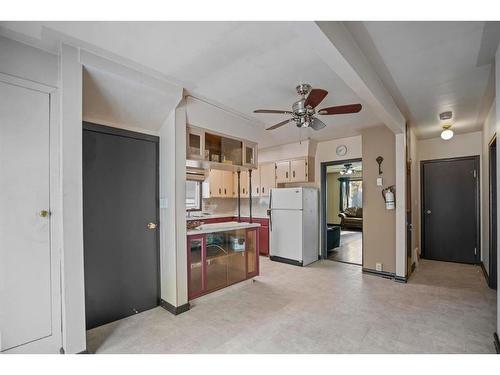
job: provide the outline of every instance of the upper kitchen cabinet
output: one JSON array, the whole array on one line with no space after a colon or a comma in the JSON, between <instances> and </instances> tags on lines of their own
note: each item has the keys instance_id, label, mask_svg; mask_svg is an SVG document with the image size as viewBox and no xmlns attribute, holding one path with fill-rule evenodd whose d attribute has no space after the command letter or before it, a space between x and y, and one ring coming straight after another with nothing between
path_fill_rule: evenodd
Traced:
<instances>
[{"instance_id":1,"label":"upper kitchen cabinet","mask_svg":"<svg viewBox=\"0 0 500 375\"><path fill-rule=\"evenodd\" d=\"M284 161L279 161L275 163L275 169L276 183L285 183L290 182L290 163L289 159Z\"/></svg>"},{"instance_id":2,"label":"upper kitchen cabinet","mask_svg":"<svg viewBox=\"0 0 500 375\"><path fill-rule=\"evenodd\" d=\"M203 160L205 153L205 132L201 129L189 127L187 129L187 138L186 142L187 148L187 159L198 160Z\"/></svg>"},{"instance_id":3,"label":"upper kitchen cabinet","mask_svg":"<svg viewBox=\"0 0 500 375\"><path fill-rule=\"evenodd\" d=\"M243 144L243 165L250 168L257 168L257 144L252 142L245 141Z\"/></svg>"},{"instance_id":4,"label":"upper kitchen cabinet","mask_svg":"<svg viewBox=\"0 0 500 375\"><path fill-rule=\"evenodd\" d=\"M214 168L229 170L236 170L230 166L249 168L257 168L257 144L244 139L240 139L200 128L192 126L187 126L187 152L186 156L187 160L201 161L201 165L196 165L197 167Z\"/></svg>"},{"instance_id":5,"label":"upper kitchen cabinet","mask_svg":"<svg viewBox=\"0 0 500 375\"><path fill-rule=\"evenodd\" d=\"M314 165L313 158L309 157L304 157L295 159L279 161L276 162L276 183L296 183L309 182L314 181Z\"/></svg>"},{"instance_id":6,"label":"upper kitchen cabinet","mask_svg":"<svg viewBox=\"0 0 500 375\"><path fill-rule=\"evenodd\" d=\"M233 176L233 172L214 169L209 170L208 178L203 182L203 198L232 198L234 194Z\"/></svg>"},{"instance_id":7,"label":"upper kitchen cabinet","mask_svg":"<svg viewBox=\"0 0 500 375\"><path fill-rule=\"evenodd\" d=\"M271 189L276 187L276 172L275 163L264 163L259 165L260 183L260 196L264 197L269 195Z\"/></svg>"}]
</instances>

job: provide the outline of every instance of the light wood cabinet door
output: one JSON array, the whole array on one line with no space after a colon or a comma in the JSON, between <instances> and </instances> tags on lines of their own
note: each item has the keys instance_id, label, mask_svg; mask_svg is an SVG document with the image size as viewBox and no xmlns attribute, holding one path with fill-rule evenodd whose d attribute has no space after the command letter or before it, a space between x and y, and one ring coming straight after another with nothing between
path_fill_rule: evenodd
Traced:
<instances>
[{"instance_id":1,"label":"light wood cabinet door","mask_svg":"<svg viewBox=\"0 0 500 375\"><path fill-rule=\"evenodd\" d=\"M203 198L223 197L223 187L222 185L223 181L222 173L224 172L220 170L210 169L208 178L203 184Z\"/></svg>"},{"instance_id":2,"label":"light wood cabinet door","mask_svg":"<svg viewBox=\"0 0 500 375\"><path fill-rule=\"evenodd\" d=\"M294 160L290 160L290 182L307 182L308 180L308 163L307 159L298 159Z\"/></svg>"},{"instance_id":3,"label":"light wood cabinet door","mask_svg":"<svg viewBox=\"0 0 500 375\"><path fill-rule=\"evenodd\" d=\"M232 198L234 194L234 181L233 172L229 171L222 171L222 193L223 197L225 197Z\"/></svg>"},{"instance_id":4,"label":"light wood cabinet door","mask_svg":"<svg viewBox=\"0 0 500 375\"><path fill-rule=\"evenodd\" d=\"M240 196L241 198L245 198L249 197L248 186L248 171L244 170L246 171L241 171L240 176ZM235 191L234 197L237 197L238 191L238 175L236 171L234 174L234 193Z\"/></svg>"},{"instance_id":5,"label":"light wood cabinet door","mask_svg":"<svg viewBox=\"0 0 500 375\"><path fill-rule=\"evenodd\" d=\"M274 163L265 163L259 165L260 179L260 196L263 197L269 196L270 190L271 189L276 187L276 172Z\"/></svg>"},{"instance_id":6,"label":"light wood cabinet door","mask_svg":"<svg viewBox=\"0 0 500 375\"><path fill-rule=\"evenodd\" d=\"M252 170L252 197L260 197L261 195L261 186L260 169L258 168Z\"/></svg>"},{"instance_id":7,"label":"light wood cabinet door","mask_svg":"<svg viewBox=\"0 0 500 375\"><path fill-rule=\"evenodd\" d=\"M205 132L200 129L188 127L187 130L187 134L186 145L187 149L186 156L187 154L187 159L191 159L200 160L204 159L205 141Z\"/></svg>"},{"instance_id":8,"label":"light wood cabinet door","mask_svg":"<svg viewBox=\"0 0 500 375\"><path fill-rule=\"evenodd\" d=\"M288 161L282 161L276 162L276 183L281 183L290 182L290 161L286 160Z\"/></svg>"}]
</instances>

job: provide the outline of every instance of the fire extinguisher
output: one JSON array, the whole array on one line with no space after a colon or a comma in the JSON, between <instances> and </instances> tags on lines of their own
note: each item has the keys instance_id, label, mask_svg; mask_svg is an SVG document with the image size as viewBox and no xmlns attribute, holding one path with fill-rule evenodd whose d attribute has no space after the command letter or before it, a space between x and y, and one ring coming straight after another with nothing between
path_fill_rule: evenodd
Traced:
<instances>
[{"instance_id":1,"label":"fire extinguisher","mask_svg":"<svg viewBox=\"0 0 500 375\"><path fill-rule=\"evenodd\" d=\"M395 186L393 185L382 190L382 195L384 199L387 211L388 210L394 210L395 208Z\"/></svg>"}]
</instances>

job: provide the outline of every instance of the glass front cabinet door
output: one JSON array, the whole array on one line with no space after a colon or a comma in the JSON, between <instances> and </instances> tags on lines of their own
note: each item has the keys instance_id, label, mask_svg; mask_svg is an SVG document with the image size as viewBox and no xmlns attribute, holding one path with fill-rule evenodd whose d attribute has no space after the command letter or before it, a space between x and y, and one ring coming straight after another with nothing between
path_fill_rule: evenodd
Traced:
<instances>
[{"instance_id":1,"label":"glass front cabinet door","mask_svg":"<svg viewBox=\"0 0 500 375\"><path fill-rule=\"evenodd\" d=\"M249 167L253 168L257 168L257 144L251 142L245 141L243 144L243 165Z\"/></svg>"},{"instance_id":2,"label":"glass front cabinet door","mask_svg":"<svg viewBox=\"0 0 500 375\"><path fill-rule=\"evenodd\" d=\"M205 155L205 132L201 129L196 128L192 127L187 127L187 138L186 142L187 150L187 159L194 160L200 160L204 159Z\"/></svg>"}]
</instances>

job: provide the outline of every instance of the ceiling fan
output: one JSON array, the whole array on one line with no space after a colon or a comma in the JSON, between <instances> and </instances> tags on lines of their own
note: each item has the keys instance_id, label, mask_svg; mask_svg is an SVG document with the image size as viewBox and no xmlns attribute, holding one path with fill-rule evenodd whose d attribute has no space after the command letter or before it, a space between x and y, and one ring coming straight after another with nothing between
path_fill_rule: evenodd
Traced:
<instances>
[{"instance_id":1,"label":"ceiling fan","mask_svg":"<svg viewBox=\"0 0 500 375\"><path fill-rule=\"evenodd\" d=\"M327 95L328 91L321 89L312 89L310 84L299 84L296 88L297 93L301 96L301 99L292 104L292 111L282 110L272 110L260 109L254 110L254 113L284 114L293 116L292 118L276 124L265 130L273 130L287 124L292 121L295 121L297 127L302 128L310 127L314 130L319 130L327 126L315 116L316 114L323 115L333 115L354 113L358 113L362 108L361 104L353 104L329 107L321 109L316 112L315 108L320 104Z\"/></svg>"}]
</instances>

